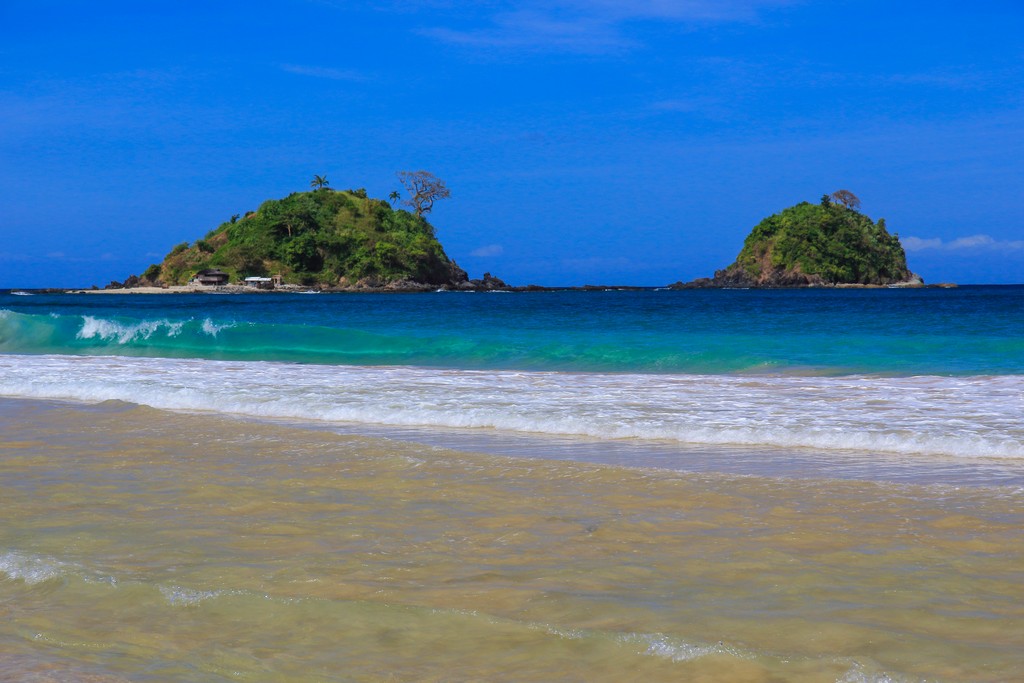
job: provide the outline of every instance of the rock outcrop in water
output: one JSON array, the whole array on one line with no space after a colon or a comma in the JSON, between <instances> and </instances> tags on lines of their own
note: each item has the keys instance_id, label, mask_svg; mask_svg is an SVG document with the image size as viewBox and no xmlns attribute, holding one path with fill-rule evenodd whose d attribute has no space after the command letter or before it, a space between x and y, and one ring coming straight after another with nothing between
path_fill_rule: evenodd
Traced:
<instances>
[{"instance_id":1,"label":"rock outcrop in water","mask_svg":"<svg viewBox=\"0 0 1024 683\"><path fill-rule=\"evenodd\" d=\"M176 245L160 264L151 265L141 277L131 276L123 286L161 284L182 286L202 270L224 271L232 284L249 277L275 278L281 283L326 289L404 291L443 288L470 289L493 289L506 284L488 276L481 281L470 280L466 272L447 256L432 227L423 217L408 211L395 209L386 201L368 197L364 190L335 191L325 188L309 192L294 193L282 199L265 201L256 211L234 217L195 242Z\"/></svg>"},{"instance_id":2,"label":"rock outcrop in water","mask_svg":"<svg viewBox=\"0 0 1024 683\"><path fill-rule=\"evenodd\" d=\"M769 288L831 286L913 286L923 284L920 278L908 270L905 253L897 236L887 232L884 219L875 222L848 204L836 202L826 195L820 204L801 203L764 219L751 231L734 263L716 272L713 278L702 278L689 283L676 283L673 288L713 287L718 288Z\"/></svg>"}]
</instances>

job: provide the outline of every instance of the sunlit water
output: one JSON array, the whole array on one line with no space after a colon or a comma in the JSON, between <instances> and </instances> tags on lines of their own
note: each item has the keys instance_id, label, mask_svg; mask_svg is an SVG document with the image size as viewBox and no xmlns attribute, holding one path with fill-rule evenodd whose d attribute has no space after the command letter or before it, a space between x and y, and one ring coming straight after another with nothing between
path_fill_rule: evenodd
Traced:
<instances>
[{"instance_id":1,"label":"sunlit water","mask_svg":"<svg viewBox=\"0 0 1024 683\"><path fill-rule=\"evenodd\" d=\"M958 291L665 292L514 295L141 297L0 296L0 663L0 681L829 681L1024 681L1024 289L981 288Z\"/></svg>"}]
</instances>

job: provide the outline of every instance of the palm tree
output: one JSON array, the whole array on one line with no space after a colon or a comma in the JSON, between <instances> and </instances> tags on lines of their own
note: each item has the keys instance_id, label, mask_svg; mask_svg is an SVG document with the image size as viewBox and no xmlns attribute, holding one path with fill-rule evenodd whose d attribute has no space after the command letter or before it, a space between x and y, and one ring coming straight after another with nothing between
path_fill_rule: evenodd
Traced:
<instances>
[{"instance_id":1,"label":"palm tree","mask_svg":"<svg viewBox=\"0 0 1024 683\"><path fill-rule=\"evenodd\" d=\"M389 202L393 204L401 198L401 194L397 191L392 191L389 196Z\"/></svg>"},{"instance_id":2,"label":"palm tree","mask_svg":"<svg viewBox=\"0 0 1024 683\"><path fill-rule=\"evenodd\" d=\"M311 188L315 190L321 189L330 184L326 176L315 175L310 183Z\"/></svg>"}]
</instances>

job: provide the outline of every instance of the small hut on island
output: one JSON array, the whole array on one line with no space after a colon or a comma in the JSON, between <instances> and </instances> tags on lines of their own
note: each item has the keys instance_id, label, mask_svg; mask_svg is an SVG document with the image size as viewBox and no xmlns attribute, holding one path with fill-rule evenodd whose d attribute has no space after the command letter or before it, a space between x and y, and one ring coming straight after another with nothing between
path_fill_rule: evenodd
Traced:
<instances>
[{"instance_id":1,"label":"small hut on island","mask_svg":"<svg viewBox=\"0 0 1024 683\"><path fill-rule=\"evenodd\" d=\"M274 288L275 283L273 278L256 276L245 277L244 281L245 285L252 288L269 290Z\"/></svg>"},{"instance_id":2,"label":"small hut on island","mask_svg":"<svg viewBox=\"0 0 1024 683\"><path fill-rule=\"evenodd\" d=\"M229 280L229 274L217 269L206 269L198 272L193 279L194 283L204 286L219 286L228 284Z\"/></svg>"}]
</instances>

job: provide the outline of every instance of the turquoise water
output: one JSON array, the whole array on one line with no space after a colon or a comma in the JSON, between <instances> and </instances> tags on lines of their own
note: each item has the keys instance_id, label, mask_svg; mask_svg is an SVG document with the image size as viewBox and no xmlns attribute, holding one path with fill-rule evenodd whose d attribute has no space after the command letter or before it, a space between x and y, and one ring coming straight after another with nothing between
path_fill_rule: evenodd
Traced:
<instances>
[{"instance_id":1,"label":"turquoise water","mask_svg":"<svg viewBox=\"0 0 1024 683\"><path fill-rule=\"evenodd\" d=\"M635 292L447 293L412 295L106 295L0 296L0 353L49 353L279 361L347 365L404 365L475 369L664 373L736 373L928 375L1024 375L1024 287L966 287L954 290L641 291Z\"/></svg>"},{"instance_id":2,"label":"turquoise water","mask_svg":"<svg viewBox=\"0 0 1024 683\"><path fill-rule=\"evenodd\" d=\"M444 430L448 434L482 433L556 439L740 450L760 461L766 449L782 449L781 463L809 450L824 455L829 468L841 452L857 451L873 464L883 455L910 462L923 457L1024 462L1024 287L975 287L952 290L621 291L513 293L170 295L5 295L0 303L0 397L94 402L116 400L167 410L205 411L339 427ZM592 444L581 447L587 459L595 458ZM926 471L949 470L929 462Z\"/></svg>"}]
</instances>

